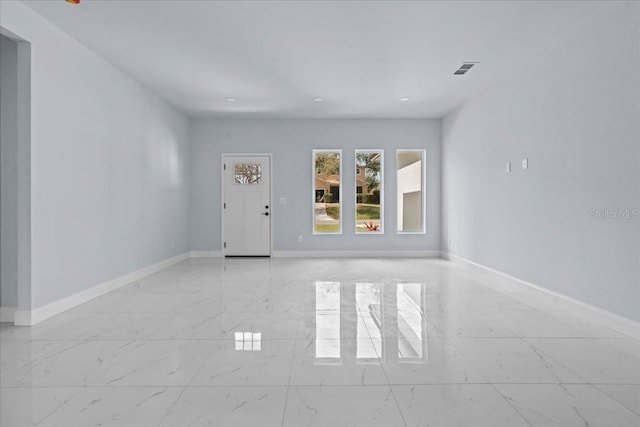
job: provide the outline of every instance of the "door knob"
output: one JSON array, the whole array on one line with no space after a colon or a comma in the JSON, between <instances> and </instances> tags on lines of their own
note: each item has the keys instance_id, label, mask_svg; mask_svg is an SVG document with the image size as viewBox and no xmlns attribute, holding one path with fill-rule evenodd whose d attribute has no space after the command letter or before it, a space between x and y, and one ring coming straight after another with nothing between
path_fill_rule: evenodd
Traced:
<instances>
[{"instance_id":1,"label":"door knob","mask_svg":"<svg viewBox=\"0 0 640 427\"><path fill-rule=\"evenodd\" d=\"M269 212L266 212L261 215L269 216Z\"/></svg>"}]
</instances>

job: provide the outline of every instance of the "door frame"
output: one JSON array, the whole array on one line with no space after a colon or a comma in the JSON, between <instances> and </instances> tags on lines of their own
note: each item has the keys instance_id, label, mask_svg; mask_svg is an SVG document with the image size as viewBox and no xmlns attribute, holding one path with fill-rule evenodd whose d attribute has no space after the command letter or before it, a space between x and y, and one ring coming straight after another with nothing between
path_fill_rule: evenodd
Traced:
<instances>
[{"instance_id":1,"label":"door frame","mask_svg":"<svg viewBox=\"0 0 640 427\"><path fill-rule=\"evenodd\" d=\"M221 192L220 204L221 226L221 239L220 244L222 255L222 257L226 257L225 238L225 167L224 169L225 161L228 157L242 157L263 156L269 158L269 165L270 169L269 174L269 214L269 225L270 229L269 238L269 257L273 256L273 216L275 210L273 203L273 153L239 153L235 152L229 153L223 152L221 155L220 172L221 180L220 184Z\"/></svg>"},{"instance_id":2,"label":"door frame","mask_svg":"<svg viewBox=\"0 0 640 427\"><path fill-rule=\"evenodd\" d=\"M16 281L10 288L16 292L16 307L0 307L0 318L17 326L31 326L51 316L40 313L36 314L32 302L33 287L32 278L32 244L33 239L32 224L32 171L34 170L32 162L32 103L31 99L33 70L31 40L23 34L15 33L0 25L0 34L11 40L17 44L17 105L17 137L15 141L17 145L17 172L11 186L16 192L17 220L17 246L14 253L16 261L14 270Z\"/></svg>"}]
</instances>

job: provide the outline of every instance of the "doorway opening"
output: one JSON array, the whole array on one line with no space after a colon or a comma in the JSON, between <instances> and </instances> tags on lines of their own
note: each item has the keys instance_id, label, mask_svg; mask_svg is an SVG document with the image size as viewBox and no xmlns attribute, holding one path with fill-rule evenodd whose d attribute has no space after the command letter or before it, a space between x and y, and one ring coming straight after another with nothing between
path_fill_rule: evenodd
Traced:
<instances>
[{"instance_id":1,"label":"doorway opening","mask_svg":"<svg viewBox=\"0 0 640 427\"><path fill-rule=\"evenodd\" d=\"M31 164L31 48L30 44L4 28L0 28L0 104L0 277L0 321L24 325L31 325Z\"/></svg>"}]
</instances>

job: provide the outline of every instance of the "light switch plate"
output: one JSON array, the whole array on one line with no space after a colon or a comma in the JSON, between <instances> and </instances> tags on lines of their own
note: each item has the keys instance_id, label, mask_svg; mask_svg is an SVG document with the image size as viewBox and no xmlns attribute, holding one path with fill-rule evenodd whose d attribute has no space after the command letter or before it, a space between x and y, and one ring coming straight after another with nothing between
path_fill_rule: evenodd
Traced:
<instances>
[{"instance_id":1,"label":"light switch plate","mask_svg":"<svg viewBox=\"0 0 640 427\"><path fill-rule=\"evenodd\" d=\"M528 169L528 158L524 158L523 160L522 158L522 169Z\"/></svg>"},{"instance_id":2,"label":"light switch plate","mask_svg":"<svg viewBox=\"0 0 640 427\"><path fill-rule=\"evenodd\" d=\"M282 197L280 198L279 199L279 204L281 205L285 205L286 203L286 198Z\"/></svg>"},{"instance_id":3,"label":"light switch plate","mask_svg":"<svg viewBox=\"0 0 640 427\"><path fill-rule=\"evenodd\" d=\"M505 173L510 173L511 171L511 163L510 161L505 163Z\"/></svg>"}]
</instances>

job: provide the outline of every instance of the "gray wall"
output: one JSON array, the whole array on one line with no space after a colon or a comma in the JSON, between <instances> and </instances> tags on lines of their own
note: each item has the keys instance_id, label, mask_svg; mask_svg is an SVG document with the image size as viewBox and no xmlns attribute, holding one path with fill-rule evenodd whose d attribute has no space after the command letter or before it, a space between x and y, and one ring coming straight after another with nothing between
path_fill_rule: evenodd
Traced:
<instances>
[{"instance_id":1,"label":"gray wall","mask_svg":"<svg viewBox=\"0 0 640 427\"><path fill-rule=\"evenodd\" d=\"M574 28L552 46L544 57L534 58L515 74L496 83L443 121L443 250L635 320L640 320L640 218L630 219L621 216L605 219L594 219L593 210L640 209L640 3L619 3L612 6L609 14ZM513 161L513 173L504 174L504 162ZM520 169L520 158L529 158L529 170Z\"/></svg>"},{"instance_id":2,"label":"gray wall","mask_svg":"<svg viewBox=\"0 0 640 427\"><path fill-rule=\"evenodd\" d=\"M35 308L189 250L188 119L180 113L112 65L18 2L2 2L1 26L31 43L31 102L31 306Z\"/></svg>"},{"instance_id":3,"label":"gray wall","mask_svg":"<svg viewBox=\"0 0 640 427\"><path fill-rule=\"evenodd\" d=\"M4 36L0 36L0 160L1 185L0 192L0 264L1 268L0 278L1 282L0 291L0 307L18 307L17 285L18 281L17 253L18 239L17 178L18 174L17 169L17 140L18 136L17 125L17 56L18 52L17 43Z\"/></svg>"},{"instance_id":4,"label":"gray wall","mask_svg":"<svg viewBox=\"0 0 640 427\"><path fill-rule=\"evenodd\" d=\"M200 119L192 121L191 136L192 173L191 220L191 246L193 250L221 250L221 202L220 165L222 153L241 152L273 153L273 192L274 250L440 250L440 126L438 120L227 120ZM395 184L395 150L404 148L426 148L427 165L427 233L420 235L396 235L395 230L396 219ZM343 150L343 235L312 235L312 181L311 166L312 150L338 148ZM384 149L385 211L385 235L354 235L355 219L353 202L355 195L354 149ZM285 205L277 204L281 197L288 199ZM303 242L296 241L298 234L303 236Z\"/></svg>"}]
</instances>

